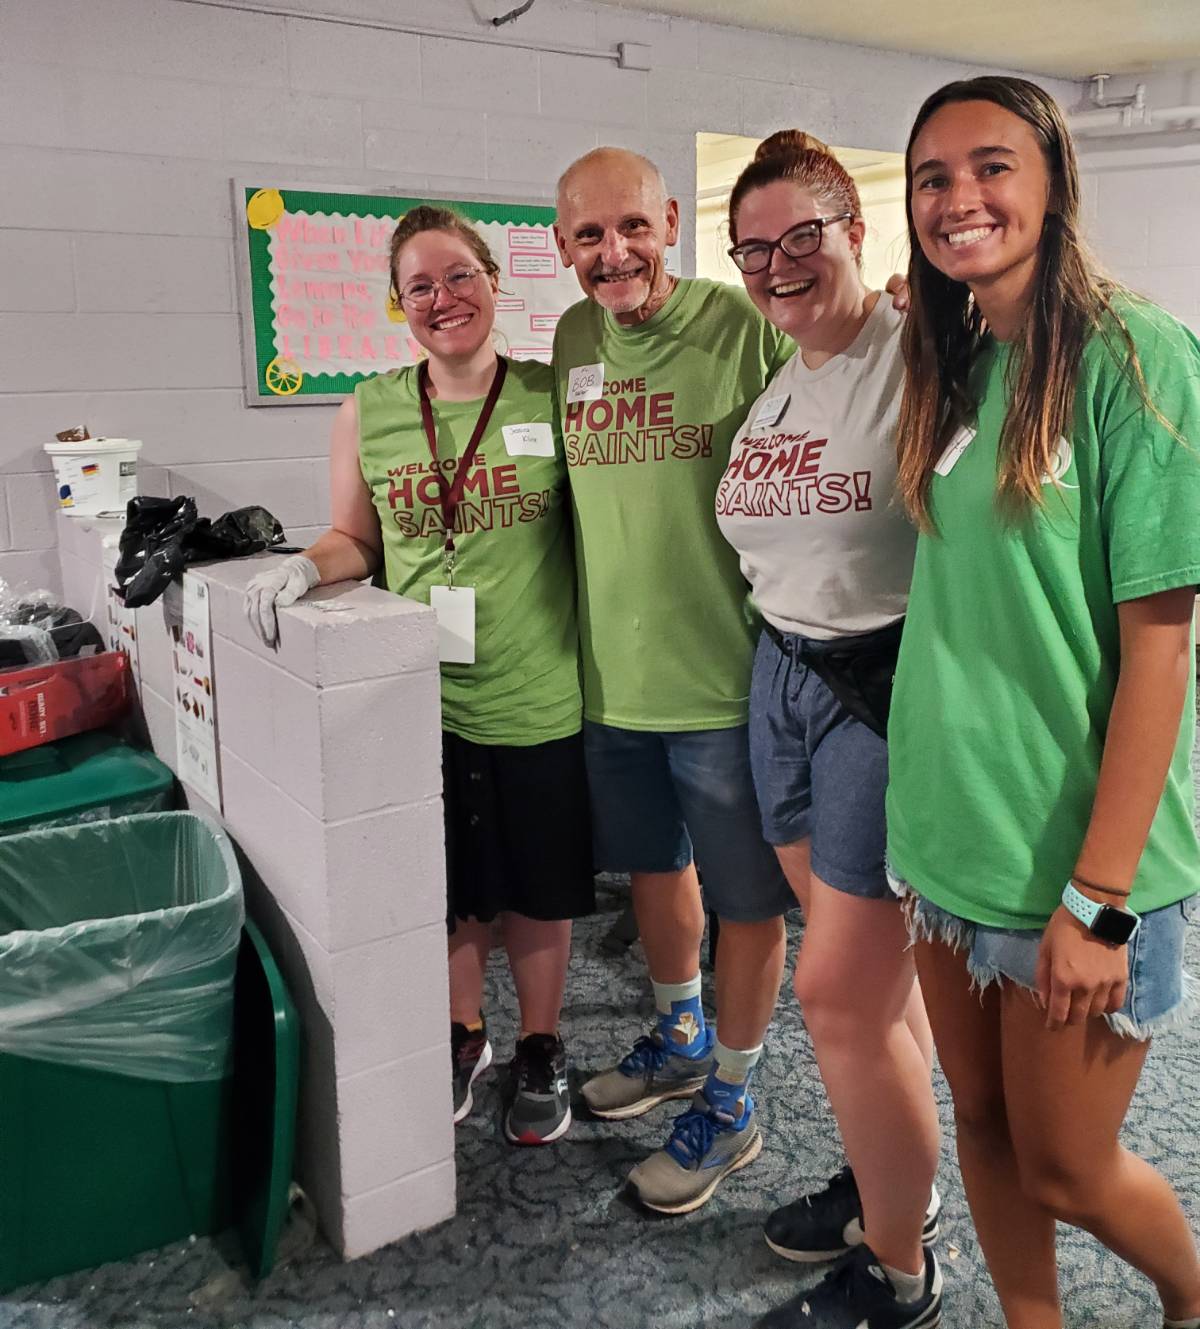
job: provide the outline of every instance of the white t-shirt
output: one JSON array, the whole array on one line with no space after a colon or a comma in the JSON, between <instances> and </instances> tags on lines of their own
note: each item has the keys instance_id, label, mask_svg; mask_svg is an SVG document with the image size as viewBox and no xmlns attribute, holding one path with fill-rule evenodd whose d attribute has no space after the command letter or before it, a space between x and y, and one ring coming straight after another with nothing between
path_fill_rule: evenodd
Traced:
<instances>
[{"instance_id":1,"label":"white t-shirt","mask_svg":"<svg viewBox=\"0 0 1200 1329\"><path fill-rule=\"evenodd\" d=\"M823 640L877 630L905 614L917 536L895 494L895 439L904 374L900 340L903 319L885 293L877 302L850 348L811 371L798 353L784 365L752 407L735 440L715 504L720 531L738 553L758 609L777 630Z\"/></svg>"}]
</instances>

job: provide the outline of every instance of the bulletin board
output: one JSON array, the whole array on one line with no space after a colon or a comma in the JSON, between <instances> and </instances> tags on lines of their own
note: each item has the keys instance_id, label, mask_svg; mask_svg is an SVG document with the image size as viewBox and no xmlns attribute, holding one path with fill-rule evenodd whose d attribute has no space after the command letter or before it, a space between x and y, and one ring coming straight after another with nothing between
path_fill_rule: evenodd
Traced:
<instances>
[{"instance_id":1,"label":"bulletin board","mask_svg":"<svg viewBox=\"0 0 1200 1329\"><path fill-rule=\"evenodd\" d=\"M339 402L363 378L417 362L423 352L407 329L405 316L389 298L389 242L396 223L409 209L426 202L451 207L481 230L500 268L496 324L498 349L511 357L549 360L557 318L582 296L573 273L561 263L552 232L554 207L515 201L473 199L441 200L313 187L293 187L234 180L233 187L246 400L249 406Z\"/></svg>"}]
</instances>

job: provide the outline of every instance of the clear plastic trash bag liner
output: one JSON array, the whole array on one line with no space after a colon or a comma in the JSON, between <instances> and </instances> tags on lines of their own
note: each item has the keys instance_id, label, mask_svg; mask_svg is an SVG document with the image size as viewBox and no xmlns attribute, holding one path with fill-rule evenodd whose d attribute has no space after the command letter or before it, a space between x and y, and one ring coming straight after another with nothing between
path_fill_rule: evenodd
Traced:
<instances>
[{"instance_id":1,"label":"clear plastic trash bag liner","mask_svg":"<svg viewBox=\"0 0 1200 1329\"><path fill-rule=\"evenodd\" d=\"M174 1083L224 1078L231 1066L234 969L244 915L241 879L231 843L221 828L189 812L146 814L18 834L0 840L0 1051L89 1069Z\"/></svg>"}]
</instances>

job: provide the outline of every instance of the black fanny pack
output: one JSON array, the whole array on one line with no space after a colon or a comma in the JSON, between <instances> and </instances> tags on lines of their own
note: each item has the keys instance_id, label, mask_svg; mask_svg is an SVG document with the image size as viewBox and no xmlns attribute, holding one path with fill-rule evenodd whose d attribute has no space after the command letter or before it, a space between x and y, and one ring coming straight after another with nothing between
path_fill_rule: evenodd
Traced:
<instances>
[{"instance_id":1,"label":"black fanny pack","mask_svg":"<svg viewBox=\"0 0 1200 1329\"><path fill-rule=\"evenodd\" d=\"M881 736L886 737L892 690L904 620L900 619L880 630L851 640L834 642L816 647L781 633L764 620L763 628L781 650L814 671L828 687L847 712Z\"/></svg>"}]
</instances>

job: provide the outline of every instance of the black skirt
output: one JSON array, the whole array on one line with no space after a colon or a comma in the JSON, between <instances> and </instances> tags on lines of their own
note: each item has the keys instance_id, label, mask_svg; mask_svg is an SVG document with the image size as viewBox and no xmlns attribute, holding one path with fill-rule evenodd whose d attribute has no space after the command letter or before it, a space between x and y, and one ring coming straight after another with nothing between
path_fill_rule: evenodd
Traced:
<instances>
[{"instance_id":1,"label":"black skirt","mask_svg":"<svg viewBox=\"0 0 1200 1329\"><path fill-rule=\"evenodd\" d=\"M443 777L448 893L448 925L453 931L455 918L489 921L509 910L544 922L582 917L595 911L589 802L581 734L531 746L479 745L443 730Z\"/></svg>"}]
</instances>

